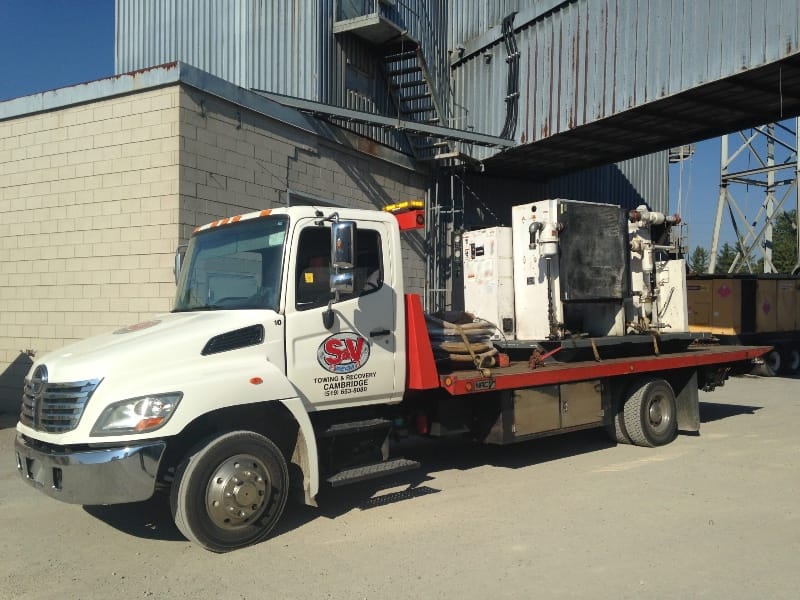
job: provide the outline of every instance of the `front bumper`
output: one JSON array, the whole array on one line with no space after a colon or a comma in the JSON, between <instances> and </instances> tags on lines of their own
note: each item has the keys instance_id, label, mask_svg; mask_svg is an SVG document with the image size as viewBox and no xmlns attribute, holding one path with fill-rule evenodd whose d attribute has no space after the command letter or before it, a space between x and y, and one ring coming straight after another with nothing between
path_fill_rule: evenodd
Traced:
<instances>
[{"instance_id":1,"label":"front bumper","mask_svg":"<svg viewBox=\"0 0 800 600\"><path fill-rule=\"evenodd\" d=\"M18 470L25 481L49 496L68 503L88 505L115 504L142 501L151 497L154 491L159 465L166 446L166 442L158 441L128 445L124 447L73 451L35 445L18 433L15 440L15 450Z\"/></svg>"}]
</instances>

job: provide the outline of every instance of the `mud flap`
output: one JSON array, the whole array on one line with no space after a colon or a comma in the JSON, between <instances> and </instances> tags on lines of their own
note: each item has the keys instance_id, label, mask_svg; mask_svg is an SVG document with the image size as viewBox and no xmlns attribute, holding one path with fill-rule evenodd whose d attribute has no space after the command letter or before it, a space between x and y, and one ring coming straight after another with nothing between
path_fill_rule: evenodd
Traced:
<instances>
[{"instance_id":1,"label":"mud flap","mask_svg":"<svg viewBox=\"0 0 800 600\"><path fill-rule=\"evenodd\" d=\"M676 396L677 422L679 431L686 433L699 433L700 425L698 383L698 378L696 370L689 372L676 374L670 377L671 383Z\"/></svg>"}]
</instances>

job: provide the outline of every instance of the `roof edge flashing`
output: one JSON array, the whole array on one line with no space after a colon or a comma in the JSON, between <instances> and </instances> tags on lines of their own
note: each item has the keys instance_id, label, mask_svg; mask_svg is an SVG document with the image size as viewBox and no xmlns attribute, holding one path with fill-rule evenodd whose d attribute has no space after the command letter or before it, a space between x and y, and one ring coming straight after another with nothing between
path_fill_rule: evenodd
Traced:
<instances>
[{"instance_id":1,"label":"roof edge flashing","mask_svg":"<svg viewBox=\"0 0 800 600\"><path fill-rule=\"evenodd\" d=\"M76 106L173 85L184 85L305 132L369 155L412 171L417 171L417 165L407 156L389 149L375 154L364 151L349 132L263 95L238 86L186 63L176 61L152 67L24 96L0 102L0 122L8 120Z\"/></svg>"},{"instance_id":2,"label":"roof edge flashing","mask_svg":"<svg viewBox=\"0 0 800 600\"><path fill-rule=\"evenodd\" d=\"M178 83L183 65L177 61L156 66L64 87L45 91L0 102L0 121L78 105Z\"/></svg>"}]
</instances>

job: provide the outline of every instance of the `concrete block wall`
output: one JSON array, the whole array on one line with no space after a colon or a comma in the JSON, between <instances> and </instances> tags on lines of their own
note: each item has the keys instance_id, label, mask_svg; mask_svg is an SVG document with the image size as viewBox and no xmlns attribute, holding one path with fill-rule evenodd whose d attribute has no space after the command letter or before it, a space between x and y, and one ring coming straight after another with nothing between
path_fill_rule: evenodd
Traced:
<instances>
[{"instance_id":1,"label":"concrete block wall","mask_svg":"<svg viewBox=\"0 0 800 600\"><path fill-rule=\"evenodd\" d=\"M179 192L179 86L172 86L121 97L0 121L0 412L17 412L23 378L31 363L26 351L42 354L76 340L139 321L170 308L174 290L172 269L174 249L178 238Z\"/></svg>"},{"instance_id":2,"label":"concrete block wall","mask_svg":"<svg viewBox=\"0 0 800 600\"><path fill-rule=\"evenodd\" d=\"M183 88L180 99L181 236L185 241L196 226L221 218L256 210L287 205L287 190L333 201L340 205L357 208L379 209L388 204L409 199L423 199L429 182L426 176L239 107L191 88ZM425 278L424 245L419 234L410 234L403 250L403 260L406 288L422 294Z\"/></svg>"}]
</instances>

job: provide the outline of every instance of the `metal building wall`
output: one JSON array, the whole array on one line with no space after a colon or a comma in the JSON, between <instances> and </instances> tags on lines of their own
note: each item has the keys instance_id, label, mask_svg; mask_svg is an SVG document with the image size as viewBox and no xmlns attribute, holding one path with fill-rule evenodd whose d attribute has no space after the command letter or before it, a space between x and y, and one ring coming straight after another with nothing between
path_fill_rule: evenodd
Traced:
<instances>
[{"instance_id":1,"label":"metal building wall","mask_svg":"<svg viewBox=\"0 0 800 600\"><path fill-rule=\"evenodd\" d=\"M669 213L669 197L668 180L669 174L668 151L663 151L643 156L558 178L540 186L532 186L536 193L543 197L561 197L580 200L614 203L627 208L634 208L643 203L648 205L650 209Z\"/></svg>"},{"instance_id":2,"label":"metal building wall","mask_svg":"<svg viewBox=\"0 0 800 600\"><path fill-rule=\"evenodd\" d=\"M451 101L450 79L449 48L447 34L449 26L450 13L448 0L396 0L394 6L382 4L385 15L394 22L408 31L409 35L418 41L433 79L439 98L448 113ZM458 127L458 123L442 122L441 125Z\"/></svg>"},{"instance_id":3,"label":"metal building wall","mask_svg":"<svg viewBox=\"0 0 800 600\"><path fill-rule=\"evenodd\" d=\"M520 56L520 118L514 138L523 143L532 142L679 92L686 88L730 76L746 68L763 65L800 51L800 2L781 0L545 0L533 2L502 0L494 5L493 12L477 0L451 0L451 21L449 39L465 48L461 61L453 65L455 102L466 107L468 123L482 133L499 134L504 123L507 65L499 27L488 33L480 31L515 8L520 9L514 20Z\"/></svg>"},{"instance_id":4,"label":"metal building wall","mask_svg":"<svg viewBox=\"0 0 800 600\"><path fill-rule=\"evenodd\" d=\"M383 51L351 33L333 35L331 27L320 31L321 43L328 46L328 51L331 58L331 76L328 87L323 89L323 102L351 109L385 115L395 115L396 110L383 73ZM447 0L396 0L394 4L377 3L379 14L407 32L409 36L419 42L443 105L450 106L450 69L446 42L447 36ZM364 125L350 125L351 129L396 148L411 152L404 137L394 132ZM374 0L361 0L365 6L375 5Z\"/></svg>"},{"instance_id":5,"label":"metal building wall","mask_svg":"<svg viewBox=\"0 0 800 600\"><path fill-rule=\"evenodd\" d=\"M330 28L333 0L116 0L116 33L115 66L118 74L179 60L246 88L262 89L318 101L324 98L323 90L330 86L330 46L320 41L331 37Z\"/></svg>"},{"instance_id":6,"label":"metal building wall","mask_svg":"<svg viewBox=\"0 0 800 600\"><path fill-rule=\"evenodd\" d=\"M370 44L352 34L332 34L337 0L117 0L116 71L121 73L179 59L246 88L261 89L364 111L391 115L394 110L381 70L381 54ZM526 143L549 131L603 115L604 100L588 93L591 86L609 85L605 93L610 94L616 77L629 84L630 74L599 70L606 55L596 55L590 65L584 58L618 34L615 30L601 36L599 29L603 18L630 28L633 16L664 4L684 6L679 0L634 0L620 5L612 0L397 0L394 5L378 3L381 14L404 28L422 44L429 67L436 72L442 97L448 97L451 72L448 50L475 38L490 39L504 17L517 10L516 22L546 13L516 33L522 54L522 94L517 139ZM499 133L505 117L506 60L499 37L487 50L490 61L482 53L454 65L453 126ZM584 197L592 190L603 189L606 197L613 194L621 172L654 208L667 202L666 160L661 154L625 162L611 169L615 176L579 175L558 181L570 191L556 195ZM398 133L364 125L350 125L351 129L391 147L409 152L405 138ZM684 1L689 11L712 0ZM563 66L576 59L575 72ZM543 189L542 198L552 194Z\"/></svg>"},{"instance_id":7,"label":"metal building wall","mask_svg":"<svg viewBox=\"0 0 800 600\"><path fill-rule=\"evenodd\" d=\"M503 19L513 12L532 8L537 4L541 4L541 0L448 0L449 21L448 32L448 48L456 48L460 44L477 36L500 24Z\"/></svg>"},{"instance_id":8,"label":"metal building wall","mask_svg":"<svg viewBox=\"0 0 800 600\"><path fill-rule=\"evenodd\" d=\"M240 86L317 101L366 112L392 115L395 110L383 76L381 51L352 33L333 35L333 24L337 0L116 0L116 73L123 73L178 60L185 62ZM376 5L382 15L403 28L422 44L429 66L443 86L442 96L447 98L450 71L446 53L447 0L397 0L394 6L369 0L363 3L366 10ZM351 124L351 129L397 149L408 150L403 136L375 127Z\"/></svg>"},{"instance_id":9,"label":"metal building wall","mask_svg":"<svg viewBox=\"0 0 800 600\"><path fill-rule=\"evenodd\" d=\"M499 224L510 224L510 206L548 198L562 198L585 201L616 204L626 208L634 208L641 204L646 204L653 210L669 213L668 164L668 152L663 151L614 164L579 172L540 183L506 177L498 178L481 175L469 175L465 178L469 191L463 197L465 212L465 224L468 229ZM455 183L456 202L459 202L460 186Z\"/></svg>"}]
</instances>

